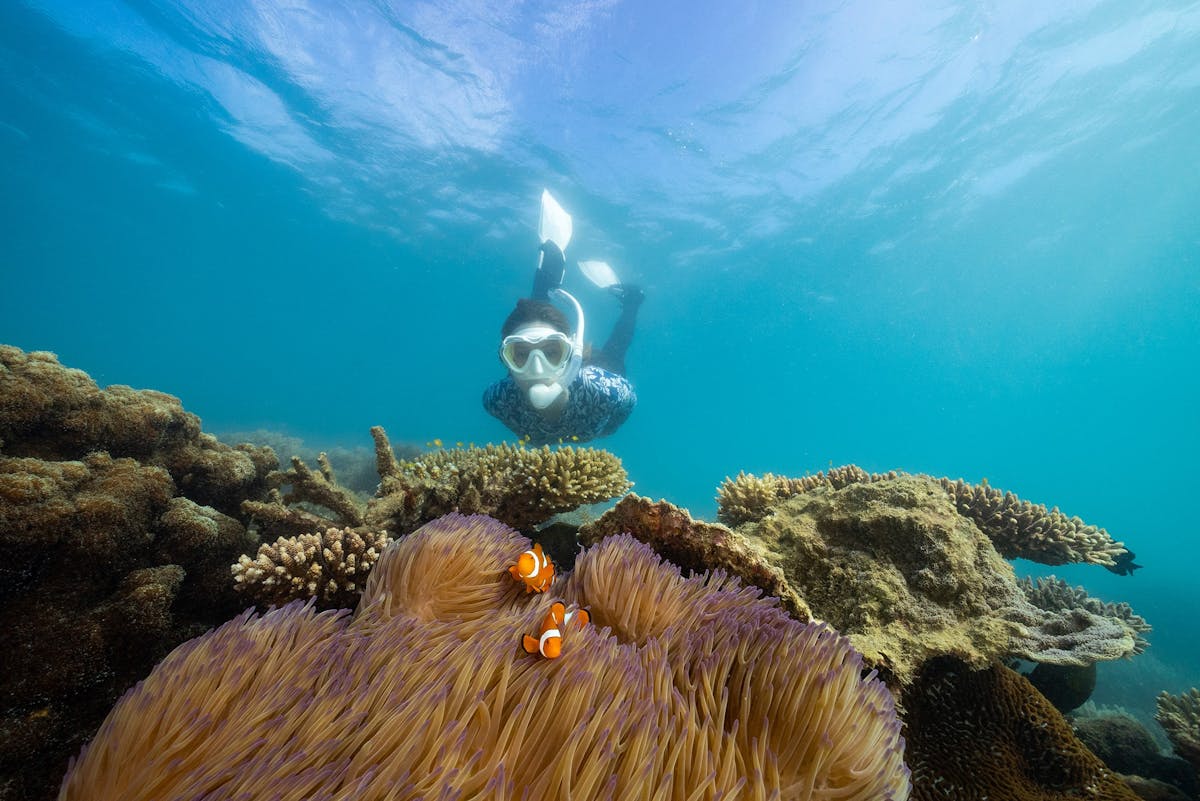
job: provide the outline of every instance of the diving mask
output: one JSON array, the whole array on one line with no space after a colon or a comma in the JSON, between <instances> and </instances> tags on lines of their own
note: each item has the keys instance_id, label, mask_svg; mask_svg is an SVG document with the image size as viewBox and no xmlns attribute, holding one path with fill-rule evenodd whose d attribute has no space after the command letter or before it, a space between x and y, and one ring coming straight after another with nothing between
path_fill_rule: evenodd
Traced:
<instances>
[{"instance_id":1,"label":"diving mask","mask_svg":"<svg viewBox=\"0 0 1200 801\"><path fill-rule=\"evenodd\" d=\"M531 326L503 339L500 348L500 357L507 367L517 376L531 379L559 377L567 366L574 352L574 344L571 338L558 330L543 326Z\"/></svg>"}]
</instances>

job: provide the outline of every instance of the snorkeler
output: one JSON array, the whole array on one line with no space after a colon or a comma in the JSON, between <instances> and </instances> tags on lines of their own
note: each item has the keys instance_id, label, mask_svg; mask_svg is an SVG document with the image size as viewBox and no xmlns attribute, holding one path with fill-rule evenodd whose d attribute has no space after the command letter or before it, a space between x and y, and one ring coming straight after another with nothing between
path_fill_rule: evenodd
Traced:
<instances>
[{"instance_id":1,"label":"snorkeler","mask_svg":"<svg viewBox=\"0 0 1200 801\"><path fill-rule=\"evenodd\" d=\"M636 403L636 394L625 374L625 354L632 340L638 308L643 300L643 291L634 285L620 283L609 266L601 262L583 262L579 265L589 279L618 298L622 311L607 342L600 351L589 351L584 342L584 315L578 300L560 287L565 273L565 250L572 234L572 220L549 193L543 192L539 234L542 244L531 297L519 299L501 328L500 357L509 375L485 389L483 406L523 440L536 444L583 442L612 434L626 420ZM574 327L551 299L558 300L574 313Z\"/></svg>"}]
</instances>

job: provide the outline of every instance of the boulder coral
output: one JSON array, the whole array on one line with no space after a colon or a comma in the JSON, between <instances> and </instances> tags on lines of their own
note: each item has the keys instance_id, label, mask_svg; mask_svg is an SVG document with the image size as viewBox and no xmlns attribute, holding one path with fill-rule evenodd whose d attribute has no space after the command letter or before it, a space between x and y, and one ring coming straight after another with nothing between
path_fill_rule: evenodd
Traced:
<instances>
[{"instance_id":1,"label":"boulder coral","mask_svg":"<svg viewBox=\"0 0 1200 801\"><path fill-rule=\"evenodd\" d=\"M987 799L1010 801L1068 801L1085 798L1095 801L1137 801L1138 797L1075 737L1068 721L1019 674L999 664L976 671L950 658L930 661L903 697L908 760L912 769L913 797L916 801Z\"/></svg>"},{"instance_id":2,"label":"boulder coral","mask_svg":"<svg viewBox=\"0 0 1200 801\"><path fill-rule=\"evenodd\" d=\"M909 796L909 776L892 698L880 681L868 675L848 641L823 625L798 623L752 589L721 573L687 578L629 536L607 538L581 555L570 578L545 597L524 595L504 569L530 542L508 527L483 516L449 515L390 545L375 567L356 613L319 612L298 602L259 617L248 613L177 649L115 707L96 737L68 772L60 799L152 799L186 797L413 799L769 798L901 801ZM565 633L562 657L550 660L525 653L519 644L555 600L591 608L593 625Z\"/></svg>"}]
</instances>

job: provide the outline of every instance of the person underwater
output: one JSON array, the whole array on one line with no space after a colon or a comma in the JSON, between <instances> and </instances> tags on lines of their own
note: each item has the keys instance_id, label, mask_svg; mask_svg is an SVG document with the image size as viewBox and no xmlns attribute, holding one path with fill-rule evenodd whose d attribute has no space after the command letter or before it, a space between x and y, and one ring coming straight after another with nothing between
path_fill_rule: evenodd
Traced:
<instances>
[{"instance_id":1,"label":"person underwater","mask_svg":"<svg viewBox=\"0 0 1200 801\"><path fill-rule=\"evenodd\" d=\"M576 298L560 287L566 271L565 250L572 234L572 220L550 194L544 190L539 235L542 242L531 297L520 299L501 327L500 357L509 374L484 390L483 407L522 439L535 445L582 442L613 434L625 421L637 403L635 390L625 375L625 355L631 343L643 292L638 286L620 282L608 265L602 262L580 262L580 268L592 282L608 290L621 303L621 313L604 347L598 351L585 348L583 310ZM558 301L574 314L574 325L552 300Z\"/></svg>"}]
</instances>

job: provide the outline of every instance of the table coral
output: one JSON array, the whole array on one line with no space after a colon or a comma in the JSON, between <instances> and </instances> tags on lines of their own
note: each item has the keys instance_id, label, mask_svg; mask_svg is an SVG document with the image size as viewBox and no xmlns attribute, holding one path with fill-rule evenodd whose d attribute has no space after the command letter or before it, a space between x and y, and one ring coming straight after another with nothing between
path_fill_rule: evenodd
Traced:
<instances>
[{"instance_id":1,"label":"table coral","mask_svg":"<svg viewBox=\"0 0 1200 801\"><path fill-rule=\"evenodd\" d=\"M979 486L939 477L935 479L952 498L960 514L972 520L991 540L1004 558L1023 558L1049 565L1086 562L1113 568L1130 562L1132 555L1122 543L1116 541L1103 529L1085 523L1077 517L1068 517L1057 509L1021 500L1015 494L994 489L984 480ZM869 473L852 464L800 478L787 478L768 473L761 477L743 473L732 479L727 478L718 489L719 520L733 526L762 519L782 500L820 488L838 489L856 483L871 483L908 474L891 471L887 473Z\"/></svg>"},{"instance_id":2,"label":"table coral","mask_svg":"<svg viewBox=\"0 0 1200 801\"><path fill-rule=\"evenodd\" d=\"M1067 720L1020 675L998 664L983 670L972 670L951 658L930 661L904 697L907 758L912 768L914 801L985 799L1012 801L1069 801L1084 798L1100 801L1137 801L1137 796L1075 737Z\"/></svg>"},{"instance_id":3,"label":"table coral","mask_svg":"<svg viewBox=\"0 0 1200 801\"><path fill-rule=\"evenodd\" d=\"M767 798L903 801L910 793L892 697L878 680L861 676L862 663L847 641L822 625L800 623L724 574L687 578L629 537L610 537L583 554L557 598L524 596L501 568L530 544L514 531L488 518L450 515L391 545L377 564L354 618L294 604L258 617L247 614L178 649L120 702L64 781L61 799L217 797L492 798ZM555 600L591 607L594 625L568 633L560 659L546 660L526 655L519 644Z\"/></svg>"}]
</instances>

